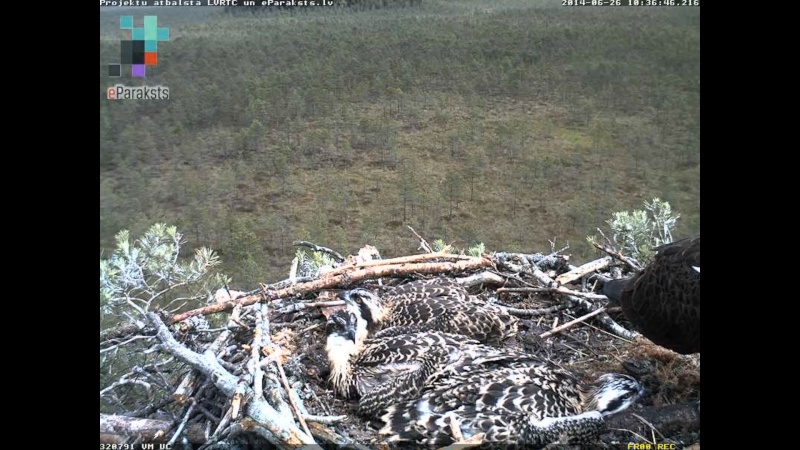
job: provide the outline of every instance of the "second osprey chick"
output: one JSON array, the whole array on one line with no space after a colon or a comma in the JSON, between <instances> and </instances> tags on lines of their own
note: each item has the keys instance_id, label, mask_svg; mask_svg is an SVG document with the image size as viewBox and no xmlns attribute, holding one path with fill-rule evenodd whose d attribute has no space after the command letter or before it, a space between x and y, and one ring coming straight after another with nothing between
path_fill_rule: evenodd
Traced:
<instances>
[{"instance_id":1,"label":"second osprey chick","mask_svg":"<svg viewBox=\"0 0 800 450\"><path fill-rule=\"evenodd\" d=\"M327 341L326 350L331 371L330 381L337 394L346 398L359 398L359 412L363 414L375 414L390 405L417 398L421 392L437 380L458 373L463 374L495 367L519 367L542 364L541 359L532 355L514 352L481 344L477 341L462 335L437 332L416 332L402 333L402 328L396 328L397 333L387 337L366 339L366 322L347 311L337 311L327 321Z\"/></svg>"},{"instance_id":2,"label":"second osprey chick","mask_svg":"<svg viewBox=\"0 0 800 450\"><path fill-rule=\"evenodd\" d=\"M500 307L489 304L468 293L464 287L448 278L436 278L431 280L418 280L394 288L380 296L364 289L359 288L342 292L339 296L347 302L349 311L357 314L367 322L367 331L372 335L381 336L380 330L392 327L411 327L419 331L435 331L465 335L484 343L497 345L518 333L518 319Z\"/></svg>"}]
</instances>

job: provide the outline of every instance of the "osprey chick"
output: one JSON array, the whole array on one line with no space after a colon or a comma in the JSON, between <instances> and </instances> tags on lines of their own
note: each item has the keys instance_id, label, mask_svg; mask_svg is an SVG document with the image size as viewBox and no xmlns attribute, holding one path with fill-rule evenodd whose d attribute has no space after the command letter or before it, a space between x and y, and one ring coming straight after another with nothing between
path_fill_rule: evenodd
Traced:
<instances>
[{"instance_id":1,"label":"osprey chick","mask_svg":"<svg viewBox=\"0 0 800 450\"><path fill-rule=\"evenodd\" d=\"M418 397L423 390L437 380L455 373L465 373L491 367L515 367L541 363L540 359L531 355L508 351L484 345L463 335L434 332L403 332L412 330L401 327L395 328L392 336L366 339L366 322L349 311L337 311L327 321L327 342L326 349L331 370L330 381L337 394L346 398L359 398L359 411L363 414L374 414L389 405Z\"/></svg>"},{"instance_id":2,"label":"osprey chick","mask_svg":"<svg viewBox=\"0 0 800 450\"><path fill-rule=\"evenodd\" d=\"M465 335L484 343L499 344L518 333L518 319L499 307L487 303L468 293L464 287L448 278L436 278L431 280L418 280L393 288L380 296L361 288L341 292L339 297L347 302L349 310L367 321L367 331L372 335L381 336L380 330L398 326L408 326L420 331L436 331Z\"/></svg>"},{"instance_id":3,"label":"osprey chick","mask_svg":"<svg viewBox=\"0 0 800 450\"><path fill-rule=\"evenodd\" d=\"M484 432L483 444L502 444L512 447L539 447L566 440L570 443L589 443L606 427L603 417L628 408L643 392L642 386L634 378L620 374L604 374L593 384L583 387L568 372L543 365L538 366L489 368L445 378L423 393L420 398L390 406L381 418L385 424L379 433L389 436L389 441L407 441L436 446L449 445L455 441L451 429L452 421L459 427L464 439Z\"/></svg>"}]
</instances>

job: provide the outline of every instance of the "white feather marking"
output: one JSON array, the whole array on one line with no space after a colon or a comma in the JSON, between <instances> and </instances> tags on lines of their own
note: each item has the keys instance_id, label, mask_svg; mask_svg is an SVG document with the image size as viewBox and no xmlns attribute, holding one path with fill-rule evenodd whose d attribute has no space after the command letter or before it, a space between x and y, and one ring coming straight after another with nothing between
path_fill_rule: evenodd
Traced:
<instances>
[{"instance_id":1,"label":"white feather marking","mask_svg":"<svg viewBox=\"0 0 800 450\"><path fill-rule=\"evenodd\" d=\"M698 266L692 266L693 269L699 273L700 273L700 267Z\"/></svg>"},{"instance_id":2,"label":"white feather marking","mask_svg":"<svg viewBox=\"0 0 800 450\"><path fill-rule=\"evenodd\" d=\"M429 404L428 400L422 400L417 403L417 409L420 413L422 415L427 415L432 414L432 411Z\"/></svg>"},{"instance_id":3,"label":"white feather marking","mask_svg":"<svg viewBox=\"0 0 800 450\"><path fill-rule=\"evenodd\" d=\"M334 334L327 337L326 350L331 369L331 373L330 378L334 385L337 389L347 375L350 370L350 357L356 350L356 344L352 341L340 335ZM341 395L346 395L346 392L340 392Z\"/></svg>"},{"instance_id":4,"label":"white feather marking","mask_svg":"<svg viewBox=\"0 0 800 450\"><path fill-rule=\"evenodd\" d=\"M537 427L548 428L556 424L574 421L581 421L587 419L602 419L601 413L597 411L591 411L576 415L561 417L547 417L538 421L533 415L530 419L531 424Z\"/></svg>"}]
</instances>

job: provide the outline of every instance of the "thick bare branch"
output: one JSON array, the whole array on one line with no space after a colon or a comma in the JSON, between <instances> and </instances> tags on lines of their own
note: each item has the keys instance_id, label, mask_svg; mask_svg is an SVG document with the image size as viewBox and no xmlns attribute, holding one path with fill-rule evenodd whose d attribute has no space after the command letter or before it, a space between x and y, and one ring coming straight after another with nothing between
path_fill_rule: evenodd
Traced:
<instances>
[{"instance_id":1,"label":"thick bare branch","mask_svg":"<svg viewBox=\"0 0 800 450\"><path fill-rule=\"evenodd\" d=\"M445 255L431 254L422 256L442 258L448 258L458 260L453 262L412 263L384 264L391 261L413 258L398 258L391 260L382 260L359 263L366 265L370 263L385 263L371 267L363 267L340 274L334 275L327 274L324 278L305 283L300 283L275 291L268 291L239 298L238 300L215 304L178 314L172 317L173 322L181 321L193 316L210 314L229 310L237 304L248 306L263 300L272 301L282 298L315 292L325 289L340 288L346 287L358 282L374 278L403 276L414 274L434 274L458 272L492 266L491 260L483 257L471 257L449 254Z\"/></svg>"},{"instance_id":2,"label":"thick bare branch","mask_svg":"<svg viewBox=\"0 0 800 450\"><path fill-rule=\"evenodd\" d=\"M179 385L173 393L172 397L177 403L181 404L186 402L192 394L196 385L198 372L194 371L191 371L184 376Z\"/></svg>"},{"instance_id":3,"label":"thick bare branch","mask_svg":"<svg viewBox=\"0 0 800 450\"><path fill-rule=\"evenodd\" d=\"M149 419L141 419L133 417L114 415L100 414L100 429L101 443L123 442L133 436L140 436L144 442L149 442L161 443L166 442L166 438L174 423L168 421ZM205 435L202 427L198 424L187 424L184 431L186 436L190 443L195 444L201 444L205 442Z\"/></svg>"},{"instance_id":4,"label":"thick bare branch","mask_svg":"<svg viewBox=\"0 0 800 450\"><path fill-rule=\"evenodd\" d=\"M208 350L201 355L190 350L178 342L169 331L158 315L148 312L147 317L152 325L157 331L157 335L162 344L163 349L197 369L213 380L216 387L229 397L233 397L236 391L239 380L220 365L213 353ZM286 449L305 444L313 444L314 440L295 425L294 421L280 414L263 398L254 398L253 389L246 387L247 396L251 399L247 402L246 414L262 425L277 438L278 443Z\"/></svg>"},{"instance_id":5,"label":"thick bare branch","mask_svg":"<svg viewBox=\"0 0 800 450\"><path fill-rule=\"evenodd\" d=\"M466 277L458 278L456 280L458 283L468 287L483 285L502 285L506 282L504 278L491 272L486 271Z\"/></svg>"},{"instance_id":6,"label":"thick bare branch","mask_svg":"<svg viewBox=\"0 0 800 450\"><path fill-rule=\"evenodd\" d=\"M568 283L575 280L579 279L585 275L607 267L612 261L612 257L605 257L582 265L556 277L555 281L561 285Z\"/></svg>"}]
</instances>

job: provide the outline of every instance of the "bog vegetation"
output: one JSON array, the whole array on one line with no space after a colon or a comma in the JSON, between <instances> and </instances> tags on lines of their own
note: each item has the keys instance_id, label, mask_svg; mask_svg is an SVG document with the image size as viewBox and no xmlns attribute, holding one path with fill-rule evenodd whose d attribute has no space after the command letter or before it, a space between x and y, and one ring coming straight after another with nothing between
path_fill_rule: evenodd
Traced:
<instances>
[{"instance_id":1,"label":"bog vegetation","mask_svg":"<svg viewBox=\"0 0 800 450\"><path fill-rule=\"evenodd\" d=\"M170 41L159 46L159 65L148 73L147 83L169 85L170 99L162 102L106 101L105 88L117 81L104 77L105 64L119 58L118 14L101 13L100 60L100 245L107 256L122 228L138 236L155 222L175 223L185 234L184 253L207 246L219 252L223 270L239 288L256 288L258 282L282 280L294 252L292 240L303 239L353 253L366 242L376 246L384 257L415 253L419 240L405 228L408 223L427 238L467 249L482 242L490 249L527 252L550 248L549 239L570 243L570 253L579 261L595 254L584 238L616 211L631 210L658 196L682 213L674 231L675 238L699 232L700 127L699 8L566 8L558 2L517 1L429 1L388 8L333 8L230 15L219 10L159 9L159 22L172 28Z\"/></svg>"}]
</instances>

